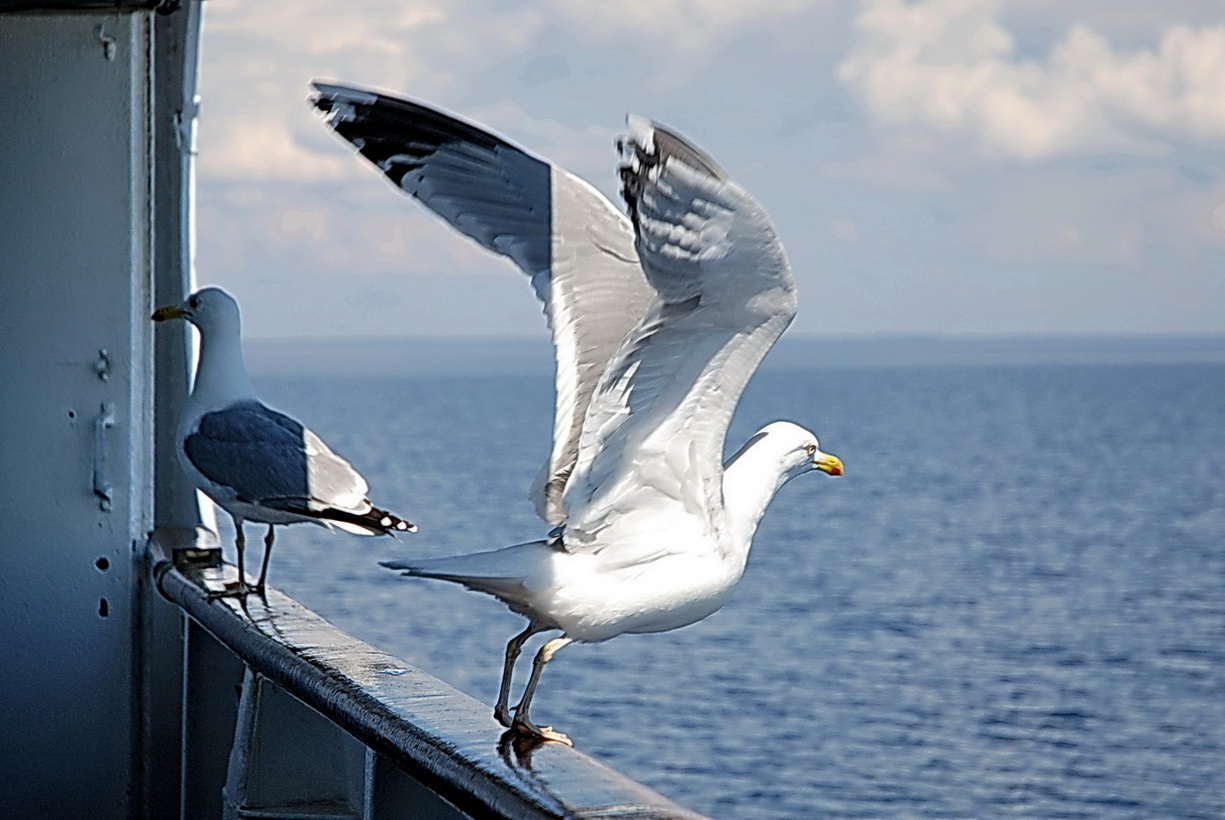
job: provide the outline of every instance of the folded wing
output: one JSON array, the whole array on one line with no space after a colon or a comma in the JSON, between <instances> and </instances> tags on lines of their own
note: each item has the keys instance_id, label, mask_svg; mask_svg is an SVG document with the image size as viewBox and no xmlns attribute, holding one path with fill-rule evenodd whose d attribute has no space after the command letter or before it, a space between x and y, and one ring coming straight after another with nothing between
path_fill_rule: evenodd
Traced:
<instances>
[{"instance_id":1,"label":"folded wing","mask_svg":"<svg viewBox=\"0 0 1225 820\"><path fill-rule=\"evenodd\" d=\"M229 489L242 501L306 515L334 509L346 512L366 512L370 507L365 497L368 490L367 482L346 460L332 452L322 440L295 420L256 402L245 402L202 415L196 430L186 437L182 446L191 464L213 483Z\"/></svg>"}]
</instances>

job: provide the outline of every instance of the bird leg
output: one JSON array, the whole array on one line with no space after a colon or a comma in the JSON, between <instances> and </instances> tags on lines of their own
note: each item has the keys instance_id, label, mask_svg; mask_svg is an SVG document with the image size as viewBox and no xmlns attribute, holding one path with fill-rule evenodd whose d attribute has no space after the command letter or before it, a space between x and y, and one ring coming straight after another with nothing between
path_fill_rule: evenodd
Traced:
<instances>
[{"instance_id":1,"label":"bird leg","mask_svg":"<svg viewBox=\"0 0 1225 820\"><path fill-rule=\"evenodd\" d=\"M275 535L274 530L274 525L270 524L264 540L265 547L260 575L256 585L252 589L259 594L263 594L265 590L265 583L270 557Z\"/></svg>"},{"instance_id":2,"label":"bird leg","mask_svg":"<svg viewBox=\"0 0 1225 820\"><path fill-rule=\"evenodd\" d=\"M530 721L529 708L545 664L549 662L557 651L572 642L573 639L563 635L544 644L538 652L533 662L532 672L520 702L515 708L515 716L511 728L522 733L545 740L560 742L572 746L572 741L564 734L554 731L550 726L540 727Z\"/></svg>"},{"instance_id":3,"label":"bird leg","mask_svg":"<svg viewBox=\"0 0 1225 820\"><path fill-rule=\"evenodd\" d=\"M235 519L235 528L236 532L235 543L237 554L238 579L234 587L220 592L210 592L208 596L210 600L228 597L236 597L245 598L249 590L246 583L244 569L244 558L245 536L242 521Z\"/></svg>"},{"instance_id":4,"label":"bird leg","mask_svg":"<svg viewBox=\"0 0 1225 820\"><path fill-rule=\"evenodd\" d=\"M527 639L538 632L543 631L530 622L528 627L522 632L513 637L506 645L504 666L499 693L494 712L495 717L503 726L512 727L511 711L508 707L509 694L512 681L514 666Z\"/></svg>"}]
</instances>

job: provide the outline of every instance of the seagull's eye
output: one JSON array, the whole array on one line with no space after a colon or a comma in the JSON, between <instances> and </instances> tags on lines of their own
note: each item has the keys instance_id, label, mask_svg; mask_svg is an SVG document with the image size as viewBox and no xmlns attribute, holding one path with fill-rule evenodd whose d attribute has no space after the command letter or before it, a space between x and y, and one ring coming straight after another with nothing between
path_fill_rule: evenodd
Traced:
<instances>
[{"instance_id":1,"label":"seagull's eye","mask_svg":"<svg viewBox=\"0 0 1225 820\"><path fill-rule=\"evenodd\" d=\"M814 444L808 444L805 448L806 453L810 456L813 456L817 450L817 446Z\"/></svg>"},{"instance_id":2,"label":"seagull's eye","mask_svg":"<svg viewBox=\"0 0 1225 820\"><path fill-rule=\"evenodd\" d=\"M193 295L188 299L188 304L191 309L197 309L199 306L199 298Z\"/></svg>"}]
</instances>

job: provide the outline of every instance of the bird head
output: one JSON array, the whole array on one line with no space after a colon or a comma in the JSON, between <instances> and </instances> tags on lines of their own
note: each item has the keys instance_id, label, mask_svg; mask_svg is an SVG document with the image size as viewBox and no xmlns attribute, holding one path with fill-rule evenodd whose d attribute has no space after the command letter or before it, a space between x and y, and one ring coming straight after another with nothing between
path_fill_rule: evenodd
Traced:
<instances>
[{"instance_id":1,"label":"bird head","mask_svg":"<svg viewBox=\"0 0 1225 820\"><path fill-rule=\"evenodd\" d=\"M191 294L180 305L169 305L158 308L150 318L157 323L177 319L183 319L192 323L203 332L215 327L231 324L237 327L240 319L239 309L235 300L224 290L214 287L208 287Z\"/></svg>"},{"instance_id":2,"label":"bird head","mask_svg":"<svg viewBox=\"0 0 1225 820\"><path fill-rule=\"evenodd\" d=\"M787 479L815 470L837 477L843 473L843 464L839 458L821 451L816 436L809 431L791 422L779 421L762 428L754 438L760 438L760 446L768 447L780 461Z\"/></svg>"}]
</instances>

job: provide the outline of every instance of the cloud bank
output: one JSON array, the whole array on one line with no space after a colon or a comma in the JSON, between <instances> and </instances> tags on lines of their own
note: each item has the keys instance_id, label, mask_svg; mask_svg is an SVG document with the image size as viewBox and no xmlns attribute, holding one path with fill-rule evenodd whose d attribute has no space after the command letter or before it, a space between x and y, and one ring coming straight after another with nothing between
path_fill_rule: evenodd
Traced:
<instances>
[{"instance_id":1,"label":"cloud bank","mask_svg":"<svg viewBox=\"0 0 1225 820\"><path fill-rule=\"evenodd\" d=\"M1221 332L1225 306L1225 10L1221 0L832 0L631 0L609 5L563 0L355 0L342 4L320 0L209 0L205 12L199 141L199 262L202 281L228 286L243 299L248 330L255 336L544 334L539 307L514 267L472 246L397 192L328 132L306 103L312 77L375 87L437 103L567 167L617 200L613 140L628 110L657 118L691 136L767 206L784 238L803 298L796 333Z\"/></svg>"},{"instance_id":2,"label":"cloud bank","mask_svg":"<svg viewBox=\"0 0 1225 820\"><path fill-rule=\"evenodd\" d=\"M941 131L966 134L983 150L1026 160L1096 152L1151 153L1167 150L1171 142L1211 143L1225 138L1225 26L1173 24L1165 29L1155 47L1118 48L1089 24L1070 22L1065 33L1042 58L1023 57L1016 38L1001 21L1005 5L997 0L866 0L856 21L859 40L837 71L841 80L860 97L870 114L887 125L923 124Z\"/></svg>"}]
</instances>

